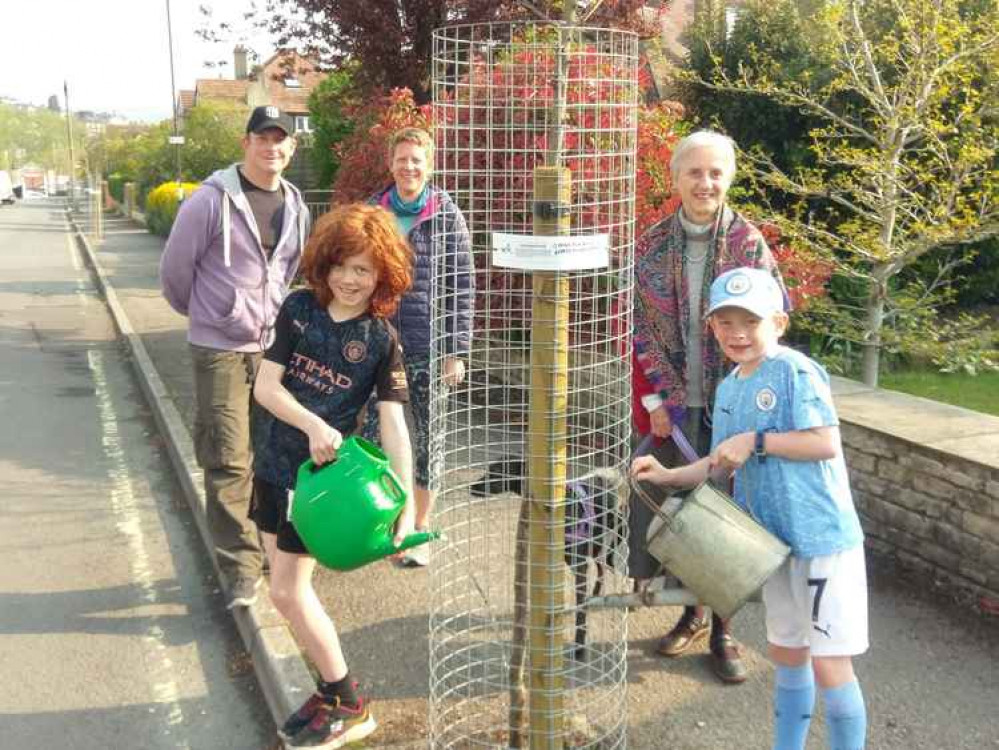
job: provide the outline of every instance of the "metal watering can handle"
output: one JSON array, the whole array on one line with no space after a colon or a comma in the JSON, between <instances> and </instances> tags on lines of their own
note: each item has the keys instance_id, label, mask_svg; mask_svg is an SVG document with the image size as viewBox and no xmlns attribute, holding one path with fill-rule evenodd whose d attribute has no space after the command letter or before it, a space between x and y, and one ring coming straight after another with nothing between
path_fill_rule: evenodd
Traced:
<instances>
[{"instance_id":1,"label":"metal watering can handle","mask_svg":"<svg viewBox=\"0 0 999 750\"><path fill-rule=\"evenodd\" d=\"M659 505L650 496L637 480L629 475L628 480L631 488L643 504L652 511L654 515L659 516L667 526L671 526L672 518L663 513ZM697 457L689 443L674 424L671 436L676 442L678 434L684 445L677 442L678 447L686 459L690 462L696 461ZM648 454L655 445L655 436L650 433L645 435L633 452L632 459ZM685 451L683 445L688 449L690 455Z\"/></svg>"},{"instance_id":2,"label":"metal watering can handle","mask_svg":"<svg viewBox=\"0 0 999 750\"><path fill-rule=\"evenodd\" d=\"M671 433L671 437L679 450L686 460L690 463L699 460L699 457L686 437L677 425L674 424ZM752 509L752 501L748 478L744 472L743 476L744 480L746 496L746 510L751 517L759 523L759 519Z\"/></svg>"},{"instance_id":3,"label":"metal watering can handle","mask_svg":"<svg viewBox=\"0 0 999 750\"><path fill-rule=\"evenodd\" d=\"M683 457L690 463L696 462L700 457L678 425L673 423L670 437ZM644 490L637 481L631 480L630 484L644 504L648 506L657 515L662 515L659 507ZM650 434L644 438L636 449L634 455L637 457L650 451L655 437ZM746 487L747 511L754 520L759 521L757 515L753 512L750 488L747 478ZM664 521L669 526L669 520L663 516Z\"/></svg>"}]
</instances>

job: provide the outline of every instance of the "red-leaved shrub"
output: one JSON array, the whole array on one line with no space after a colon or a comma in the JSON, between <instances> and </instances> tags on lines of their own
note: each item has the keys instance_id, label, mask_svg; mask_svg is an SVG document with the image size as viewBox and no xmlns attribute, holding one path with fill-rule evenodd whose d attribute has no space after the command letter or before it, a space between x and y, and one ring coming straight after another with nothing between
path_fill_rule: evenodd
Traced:
<instances>
[{"instance_id":1,"label":"red-leaved shrub","mask_svg":"<svg viewBox=\"0 0 999 750\"><path fill-rule=\"evenodd\" d=\"M407 127L415 127L431 131L431 105L417 106L410 89L394 89L387 93L380 93L370 97L352 112L356 124L353 134L336 146L340 165L333 187L332 203L336 205L365 200L373 193L392 182L388 166L387 144L389 138L395 131Z\"/></svg>"}]
</instances>

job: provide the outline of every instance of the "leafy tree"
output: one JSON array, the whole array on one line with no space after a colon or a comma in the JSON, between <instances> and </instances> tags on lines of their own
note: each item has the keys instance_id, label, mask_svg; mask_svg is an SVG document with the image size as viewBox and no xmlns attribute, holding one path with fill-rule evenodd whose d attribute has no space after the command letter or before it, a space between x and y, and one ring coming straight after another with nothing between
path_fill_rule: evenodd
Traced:
<instances>
[{"instance_id":1,"label":"leafy tree","mask_svg":"<svg viewBox=\"0 0 999 750\"><path fill-rule=\"evenodd\" d=\"M950 300L949 283L955 265L942 267L936 278L911 278L902 273L926 255L944 247L962 247L999 233L999 179L996 168L999 149L999 124L994 107L999 86L999 10L994 3L973 0L827 0L808 21L812 52L825 66L822 76L805 66L792 77L775 74L766 57L748 58L736 72L715 64L700 83L712 90L739 96L762 97L799 110L817 123L809 132L809 165L784 169L766 151L751 153L752 172L765 194L779 197L789 208L783 227L792 240L816 248L837 265L836 306L825 309L824 327L834 330L842 345L862 348L861 374L864 382L876 386L882 350L919 352L941 362L945 358L982 362L970 332L981 322L967 317L944 321L936 315L936 306ZM779 0L774 12L794 12L793 0Z\"/></svg>"},{"instance_id":2,"label":"leafy tree","mask_svg":"<svg viewBox=\"0 0 999 750\"><path fill-rule=\"evenodd\" d=\"M68 172L69 162L68 135L65 117L46 108L20 107L0 102L0 169L14 169L31 163L45 168ZM81 162L84 158L84 129L81 123L75 123L74 134L75 157Z\"/></svg>"},{"instance_id":3,"label":"leafy tree","mask_svg":"<svg viewBox=\"0 0 999 750\"><path fill-rule=\"evenodd\" d=\"M342 141L335 150L341 166L334 184L333 204L339 204L365 200L375 191L390 183L392 179L388 167L387 149L388 139L395 131L405 127L431 128L431 114L429 105L418 106L411 91L407 89L395 89L385 95L367 100L362 104L350 109L348 115L354 119L353 133Z\"/></svg>"},{"instance_id":4,"label":"leafy tree","mask_svg":"<svg viewBox=\"0 0 999 750\"><path fill-rule=\"evenodd\" d=\"M243 153L241 142L245 134L245 125L249 112L247 106L226 102L205 101L192 108L185 117L184 130L185 143L182 147L182 174L185 181L201 181L208 177L212 172L242 160ZM174 147L167 145L167 149L172 156Z\"/></svg>"},{"instance_id":5,"label":"leafy tree","mask_svg":"<svg viewBox=\"0 0 999 750\"><path fill-rule=\"evenodd\" d=\"M107 125L101 132L89 135L86 140L86 156L88 165L92 171L106 176L116 172L133 173L136 166L134 158L130 158L133 151L132 141L148 130L149 126L140 124L130 124L128 125Z\"/></svg>"},{"instance_id":6,"label":"leafy tree","mask_svg":"<svg viewBox=\"0 0 999 750\"><path fill-rule=\"evenodd\" d=\"M165 120L154 125L133 140L134 150L130 156L134 159L136 166L134 175L131 175L137 184L140 202L144 204L146 195L155 187L161 183L175 178L175 155L168 141L173 132L172 122Z\"/></svg>"},{"instance_id":7,"label":"leafy tree","mask_svg":"<svg viewBox=\"0 0 999 750\"><path fill-rule=\"evenodd\" d=\"M829 63L823 54L825 46L817 36L822 31L808 20L816 10L814 1L772 2L768 0L750 0L739 7L738 22L730 29L722 0L709 0L701 4L685 40L689 50L688 66L701 79L710 79L719 68L730 78L736 78L743 67L750 66L773 81L786 85L805 77L827 80L831 73ZM764 95L720 91L698 84L697 79L682 87L682 98L694 120L707 125L719 126L746 150L756 145L764 148L783 169L809 162L808 133L817 121L806 111Z\"/></svg>"},{"instance_id":8,"label":"leafy tree","mask_svg":"<svg viewBox=\"0 0 999 750\"><path fill-rule=\"evenodd\" d=\"M294 47L306 49L315 54L329 67L338 68L348 60L358 63L358 81L364 90L406 88L414 92L417 103L429 102L429 77L433 30L448 23L497 21L521 18L561 18L563 0L412 0L402 3L391 0L264 0L244 14L256 27L272 36L280 47ZM641 0L591 0L579 17L591 23L651 31L653 26ZM214 29L201 29L202 38L219 41L229 38L229 26L221 24Z\"/></svg>"},{"instance_id":9,"label":"leafy tree","mask_svg":"<svg viewBox=\"0 0 999 750\"><path fill-rule=\"evenodd\" d=\"M176 178L176 147L168 143L173 131L172 122L166 120L154 125L108 126L103 133L90 137L87 142L88 161L94 171L103 175L116 185L128 181L137 182L140 199L157 185ZM233 103L206 101L192 108L186 117L183 132L185 139L181 154L182 177L185 182L197 183L215 171L241 159L247 107Z\"/></svg>"},{"instance_id":10,"label":"leafy tree","mask_svg":"<svg viewBox=\"0 0 999 750\"><path fill-rule=\"evenodd\" d=\"M338 148L354 131L355 126L354 115L360 99L355 80L358 66L348 63L325 78L311 93L309 99L309 109L313 134L313 144L310 152L319 172L320 185L332 185L340 165L340 153Z\"/></svg>"}]
</instances>

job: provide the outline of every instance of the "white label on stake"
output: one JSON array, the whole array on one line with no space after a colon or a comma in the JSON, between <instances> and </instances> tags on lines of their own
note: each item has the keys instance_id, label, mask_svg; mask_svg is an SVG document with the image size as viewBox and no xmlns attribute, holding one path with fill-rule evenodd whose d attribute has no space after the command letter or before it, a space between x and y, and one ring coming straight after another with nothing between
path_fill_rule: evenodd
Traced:
<instances>
[{"instance_id":1,"label":"white label on stake","mask_svg":"<svg viewBox=\"0 0 999 750\"><path fill-rule=\"evenodd\" d=\"M578 236L551 236L525 235L493 232L492 237L492 265L499 267L529 270L564 271L605 268L609 267L609 234Z\"/></svg>"},{"instance_id":2,"label":"white label on stake","mask_svg":"<svg viewBox=\"0 0 999 750\"><path fill-rule=\"evenodd\" d=\"M185 141L185 136L169 136L168 141L170 145L184 145Z\"/></svg>"}]
</instances>

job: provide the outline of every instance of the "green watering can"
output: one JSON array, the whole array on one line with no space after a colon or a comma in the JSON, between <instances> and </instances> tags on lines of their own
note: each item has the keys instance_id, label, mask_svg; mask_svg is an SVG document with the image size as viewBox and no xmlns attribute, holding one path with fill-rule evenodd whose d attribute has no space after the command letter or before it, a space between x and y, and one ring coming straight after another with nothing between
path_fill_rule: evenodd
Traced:
<instances>
[{"instance_id":1,"label":"green watering can","mask_svg":"<svg viewBox=\"0 0 999 750\"><path fill-rule=\"evenodd\" d=\"M407 536L399 547L393 545L394 525L406 503L406 494L383 452L374 444L358 436L349 436L342 444L334 461L317 467L310 458L299 467L290 518L308 551L324 566L338 570L352 570L395 553L439 538L439 532L418 532Z\"/></svg>"}]
</instances>

